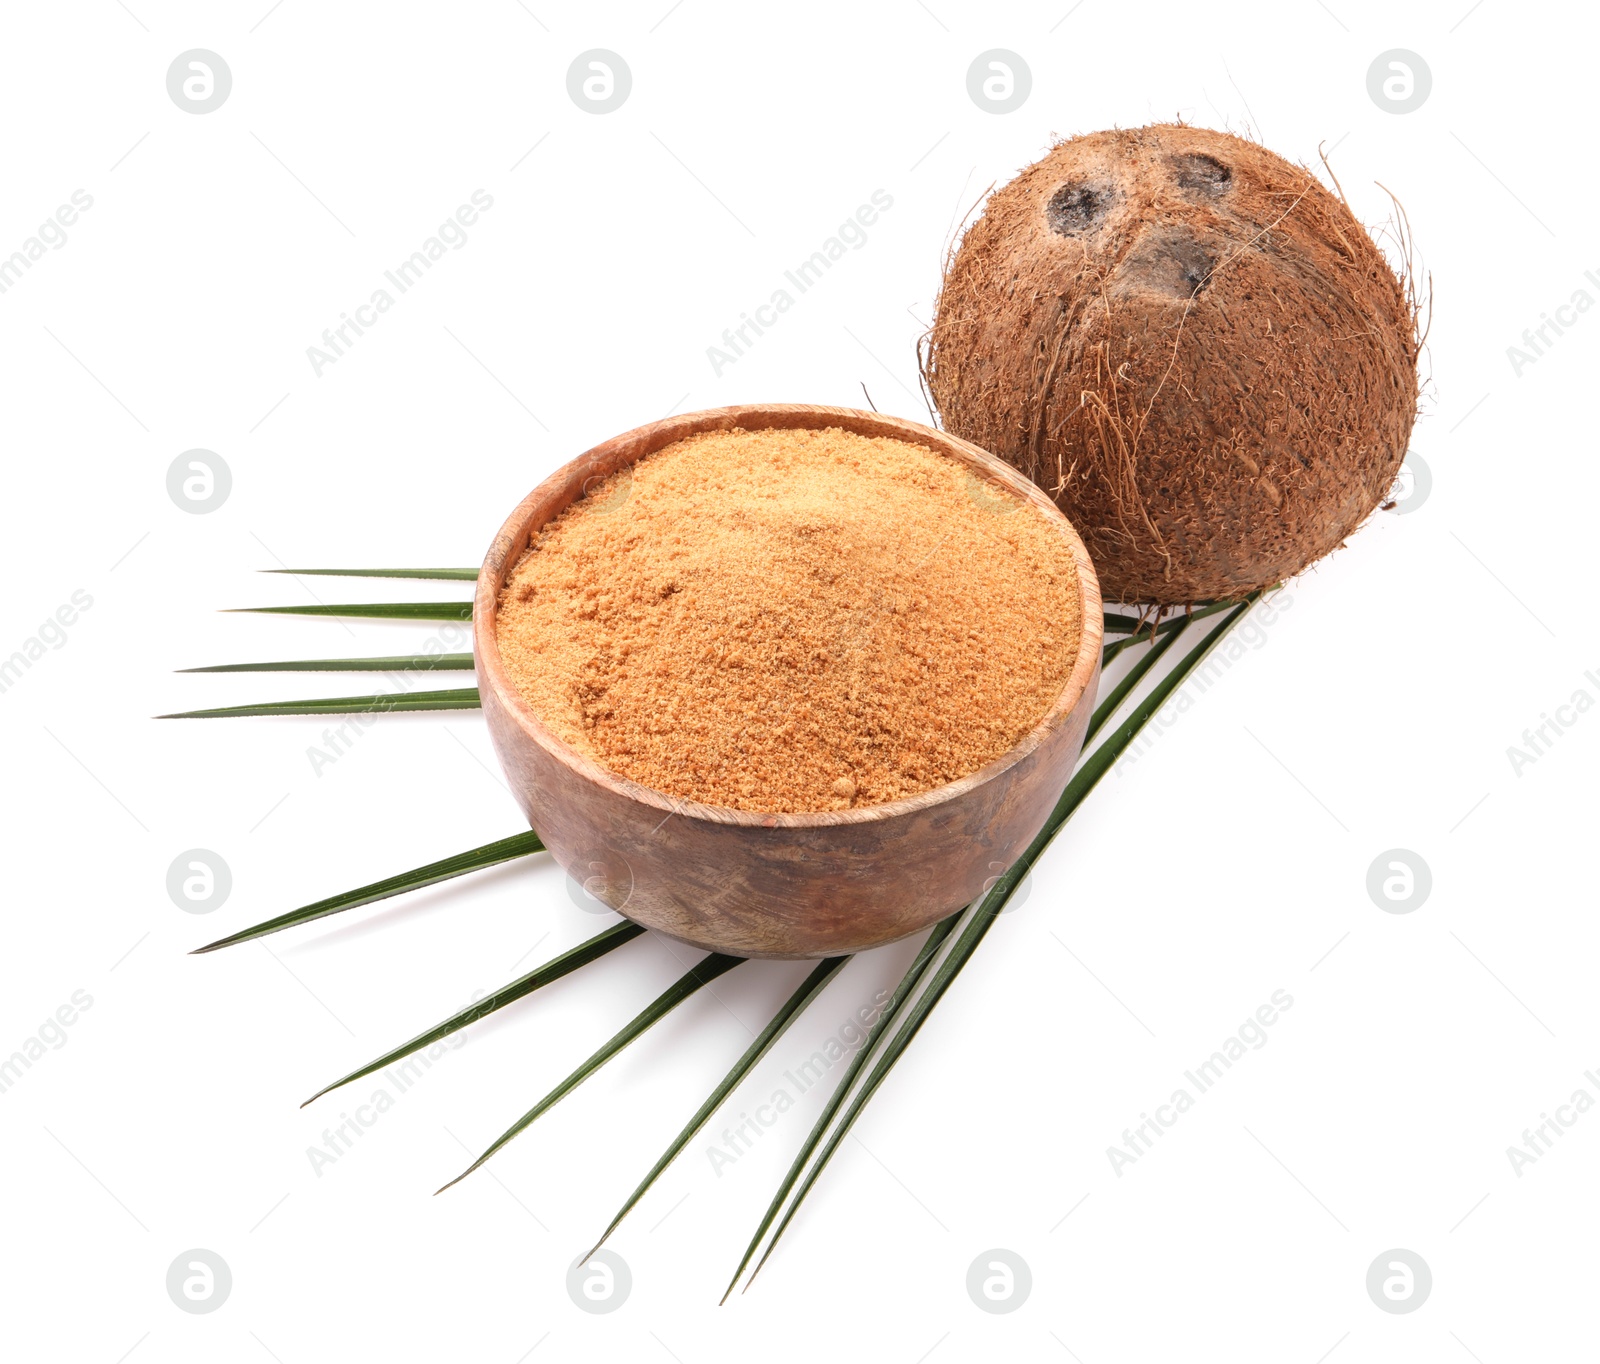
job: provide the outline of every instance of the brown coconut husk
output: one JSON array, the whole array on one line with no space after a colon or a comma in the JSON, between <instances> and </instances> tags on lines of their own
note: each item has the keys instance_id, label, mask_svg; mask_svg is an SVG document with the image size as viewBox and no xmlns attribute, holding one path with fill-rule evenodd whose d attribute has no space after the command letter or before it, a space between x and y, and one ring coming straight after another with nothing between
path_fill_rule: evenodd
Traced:
<instances>
[{"instance_id":1,"label":"brown coconut husk","mask_svg":"<svg viewBox=\"0 0 1600 1364\"><path fill-rule=\"evenodd\" d=\"M1235 597L1294 575L1339 545L1383 499L1398 473L1417 411L1417 302L1409 273L1399 276L1344 202L1304 169L1232 134L1174 124L1090 134L1064 142L992 196L949 260L924 360L924 377L946 428L1010 461L1052 494L1087 542L1107 600L1168 605Z\"/></svg>"}]
</instances>

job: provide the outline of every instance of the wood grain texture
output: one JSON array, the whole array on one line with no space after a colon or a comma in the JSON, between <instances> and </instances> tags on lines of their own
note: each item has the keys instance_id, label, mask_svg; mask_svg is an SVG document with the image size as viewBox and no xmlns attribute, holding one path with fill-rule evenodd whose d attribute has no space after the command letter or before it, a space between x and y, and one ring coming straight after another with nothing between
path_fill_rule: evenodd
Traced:
<instances>
[{"instance_id":1,"label":"wood grain texture","mask_svg":"<svg viewBox=\"0 0 1600 1364\"><path fill-rule=\"evenodd\" d=\"M635 921L699 948L750 957L807 958L858 951L902 938L963 907L1018 856L1042 825L1076 763L1097 690L1102 636L1102 603L1096 575L1080 537L1047 496L1007 465L965 441L896 417L848 409L788 404L737 406L675 416L614 437L581 455L540 484L514 511L496 536L477 579L473 623L478 679L490 735L519 806L561 866L603 901ZM901 440L953 457L999 488L1031 503L1057 525L1077 564L1084 627L1073 671L1049 713L1016 747L970 776L910 798L858 809L799 814L767 814L696 804L645 787L603 768L554 736L522 700L502 663L494 633L500 587L536 532L603 478L692 433L734 429L837 428Z\"/></svg>"}]
</instances>

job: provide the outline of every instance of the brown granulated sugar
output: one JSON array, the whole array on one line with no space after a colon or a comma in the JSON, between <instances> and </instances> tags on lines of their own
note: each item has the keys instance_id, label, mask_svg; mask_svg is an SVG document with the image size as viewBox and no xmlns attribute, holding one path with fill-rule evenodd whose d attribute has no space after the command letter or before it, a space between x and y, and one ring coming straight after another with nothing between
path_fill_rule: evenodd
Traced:
<instances>
[{"instance_id":1,"label":"brown granulated sugar","mask_svg":"<svg viewBox=\"0 0 1600 1364\"><path fill-rule=\"evenodd\" d=\"M1015 746L1046 714L1072 672L1083 624L1076 569L1068 544L1043 513L941 454L910 443L833 429L704 432L662 449L595 488L540 532L507 581L498 603L497 642L510 677L535 714L560 738L597 763L650 788L696 802L759 812L812 812L878 804L923 792L974 772Z\"/></svg>"}]
</instances>

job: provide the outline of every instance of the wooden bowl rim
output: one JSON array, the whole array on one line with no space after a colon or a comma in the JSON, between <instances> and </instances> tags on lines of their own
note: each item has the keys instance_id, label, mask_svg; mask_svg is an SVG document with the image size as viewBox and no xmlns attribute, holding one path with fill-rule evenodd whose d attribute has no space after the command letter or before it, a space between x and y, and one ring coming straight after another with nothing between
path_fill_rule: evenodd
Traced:
<instances>
[{"instance_id":1,"label":"wooden bowl rim","mask_svg":"<svg viewBox=\"0 0 1600 1364\"><path fill-rule=\"evenodd\" d=\"M492 542L476 581L473 615L475 658L481 687L487 687L528 738L574 774L617 795L662 812L719 824L766 828L820 828L879 823L960 798L998 778L1035 751L1078 708L1095 673L1103 637L1103 605L1096 573L1078 532L1051 499L1015 469L975 445L932 427L877 412L806 404L746 404L675 415L614 436L568 462L542 481L511 513ZM1037 508L1064 534L1076 564L1083 621L1078 653L1064 687L1040 722L1013 748L967 776L910 797L849 810L789 813L750 811L683 800L640 784L600 765L559 738L535 715L511 680L499 652L495 629L498 600L504 577L528 545L534 515L547 503L555 508L539 524L544 525L580 498L586 485L694 433L734 429L845 429L857 434L903 440L960 460Z\"/></svg>"}]
</instances>

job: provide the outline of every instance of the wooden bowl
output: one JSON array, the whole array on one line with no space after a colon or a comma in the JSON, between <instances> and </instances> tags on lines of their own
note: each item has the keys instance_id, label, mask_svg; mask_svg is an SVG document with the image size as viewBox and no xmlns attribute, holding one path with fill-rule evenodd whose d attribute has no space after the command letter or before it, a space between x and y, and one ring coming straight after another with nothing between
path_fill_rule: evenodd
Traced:
<instances>
[{"instance_id":1,"label":"wooden bowl","mask_svg":"<svg viewBox=\"0 0 1600 1364\"><path fill-rule=\"evenodd\" d=\"M1046 819L1075 766L1095 698L1103 627L1101 596L1091 561L1077 533L1048 497L1012 468L965 441L922 425L875 413L807 405L733 406L671 417L606 440L558 470L520 503L496 536L477 579L473 625L478 680L491 738L519 805L560 865L598 899L632 920L696 947L749 957L801 958L840 955L895 941L961 909L1021 853ZM603 768L552 734L521 698L502 661L495 634L499 591L534 534L599 480L692 433L737 428L835 428L917 444L969 465L978 476L1037 507L1060 530L1076 561L1083 614L1082 641L1068 682L1045 717L1018 745L974 774L910 798L844 811L767 814L691 803L653 790Z\"/></svg>"}]
</instances>

